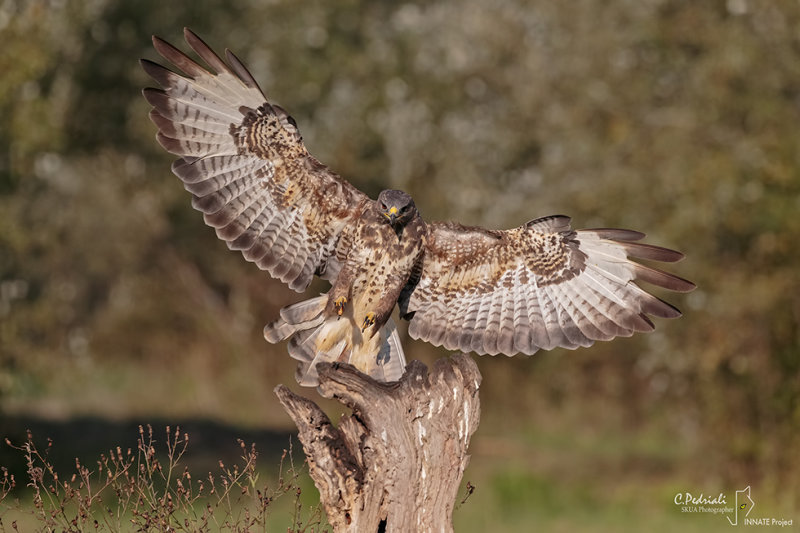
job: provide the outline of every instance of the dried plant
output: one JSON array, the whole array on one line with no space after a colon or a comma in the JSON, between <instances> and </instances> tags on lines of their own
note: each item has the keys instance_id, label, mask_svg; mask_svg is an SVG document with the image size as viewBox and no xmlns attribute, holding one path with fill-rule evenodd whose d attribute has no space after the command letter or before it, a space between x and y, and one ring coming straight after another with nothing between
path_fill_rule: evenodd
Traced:
<instances>
[{"instance_id":1,"label":"dried plant","mask_svg":"<svg viewBox=\"0 0 800 533\"><path fill-rule=\"evenodd\" d=\"M240 461L230 467L219 460L217 472L196 479L181 462L189 444L189 435L178 428L166 427L165 451L159 448L151 426L140 426L136 449L117 447L104 454L91 467L76 459L74 473L64 479L54 468L49 456L54 443L49 438L44 448L37 447L29 430L25 443L15 444L6 438L6 444L23 454L27 469L27 485L32 493L33 508L25 506L15 494L17 486L14 476L4 467L0 479L0 531L7 530L2 516L12 510L29 515L40 524L42 530L76 532L89 530L106 531L233 531L238 532L267 531L272 502L284 495L294 497L290 531L295 533L325 531L327 527L319 505L303 510L299 477L305 472L305 464L299 468L294 465L291 440L280 459L277 482L271 486L261 481L257 465L258 453L254 445L238 440L241 453ZM18 527L15 520L10 525L15 532Z\"/></svg>"}]
</instances>

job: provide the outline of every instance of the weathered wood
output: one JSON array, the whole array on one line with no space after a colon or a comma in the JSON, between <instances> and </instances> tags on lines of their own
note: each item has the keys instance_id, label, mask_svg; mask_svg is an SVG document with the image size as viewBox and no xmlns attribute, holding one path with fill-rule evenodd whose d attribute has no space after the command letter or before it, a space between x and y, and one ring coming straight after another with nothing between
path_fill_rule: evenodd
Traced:
<instances>
[{"instance_id":1,"label":"weathered wood","mask_svg":"<svg viewBox=\"0 0 800 533\"><path fill-rule=\"evenodd\" d=\"M478 427L480 412L478 392L481 376L474 361L468 355L461 354L436 362L430 375L424 364L412 360L401 380L391 384L379 383L347 364L318 364L320 384L318 389L323 396L336 399L351 409L354 414L342 417L337 428L313 401L296 395L282 384L275 389L277 396L299 429L299 436L309 463L310 474L318 489L329 522L336 532L365 532L452 531L452 514L460 483L469 459L467 453L470 437Z\"/></svg>"}]
</instances>

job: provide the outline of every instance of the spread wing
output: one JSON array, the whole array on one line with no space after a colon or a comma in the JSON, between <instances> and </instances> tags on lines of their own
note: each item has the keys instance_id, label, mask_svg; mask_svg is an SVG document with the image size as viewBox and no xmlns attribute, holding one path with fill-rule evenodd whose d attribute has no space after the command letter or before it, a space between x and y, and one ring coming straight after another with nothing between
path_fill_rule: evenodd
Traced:
<instances>
[{"instance_id":1,"label":"spread wing","mask_svg":"<svg viewBox=\"0 0 800 533\"><path fill-rule=\"evenodd\" d=\"M328 169L307 152L294 120L279 106L268 103L253 77L233 54L226 50L227 64L198 37L187 29L184 33L188 44L211 69L205 68L163 40L154 37L153 42L158 53L185 74L181 75L153 62L141 60L143 68L164 89L145 89L142 94L153 107L150 116L159 129L157 139L166 150L181 157L171 167L193 196L193 206L204 214L204 220L231 249L242 251L245 258L298 291L304 291L316 273L328 279L335 278L341 258L335 254L342 232L358 217L368 198Z\"/></svg>"},{"instance_id":2,"label":"spread wing","mask_svg":"<svg viewBox=\"0 0 800 533\"><path fill-rule=\"evenodd\" d=\"M684 257L678 252L636 242L645 235L629 230L606 229L571 231L568 217L554 216L534 220L516 229L496 231L439 223L430 225L425 256L400 298L401 315L410 319L409 332L411 336L451 350L473 351L480 354L531 354L540 349L588 347L593 342L655 329L648 315L669 318L681 316L676 308L648 293L632 282L637 279L674 291L685 292L695 288L691 282L632 261L631 257L657 261L674 262Z\"/></svg>"}]
</instances>

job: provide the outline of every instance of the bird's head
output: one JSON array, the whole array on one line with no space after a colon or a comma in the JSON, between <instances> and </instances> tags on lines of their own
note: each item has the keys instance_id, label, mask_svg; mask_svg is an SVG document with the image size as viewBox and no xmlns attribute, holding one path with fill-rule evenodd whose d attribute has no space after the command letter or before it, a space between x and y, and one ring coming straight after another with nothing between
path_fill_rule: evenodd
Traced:
<instances>
[{"instance_id":1,"label":"bird's head","mask_svg":"<svg viewBox=\"0 0 800 533\"><path fill-rule=\"evenodd\" d=\"M402 227L414 218L417 214L417 210L413 200L409 194L398 190L384 190L379 194L376 204L378 212L395 228Z\"/></svg>"}]
</instances>

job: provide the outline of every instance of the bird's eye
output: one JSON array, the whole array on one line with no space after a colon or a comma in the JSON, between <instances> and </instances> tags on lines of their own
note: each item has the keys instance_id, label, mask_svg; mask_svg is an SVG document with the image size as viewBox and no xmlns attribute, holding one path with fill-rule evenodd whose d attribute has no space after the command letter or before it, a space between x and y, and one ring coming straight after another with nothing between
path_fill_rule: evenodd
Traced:
<instances>
[{"instance_id":1,"label":"bird's eye","mask_svg":"<svg viewBox=\"0 0 800 533\"><path fill-rule=\"evenodd\" d=\"M409 210L410 206L411 205L408 205L404 206L401 210L401 212L407 212Z\"/></svg>"},{"instance_id":2,"label":"bird's eye","mask_svg":"<svg viewBox=\"0 0 800 533\"><path fill-rule=\"evenodd\" d=\"M385 210L387 207L385 203L384 202L380 202L380 207Z\"/></svg>"}]
</instances>

